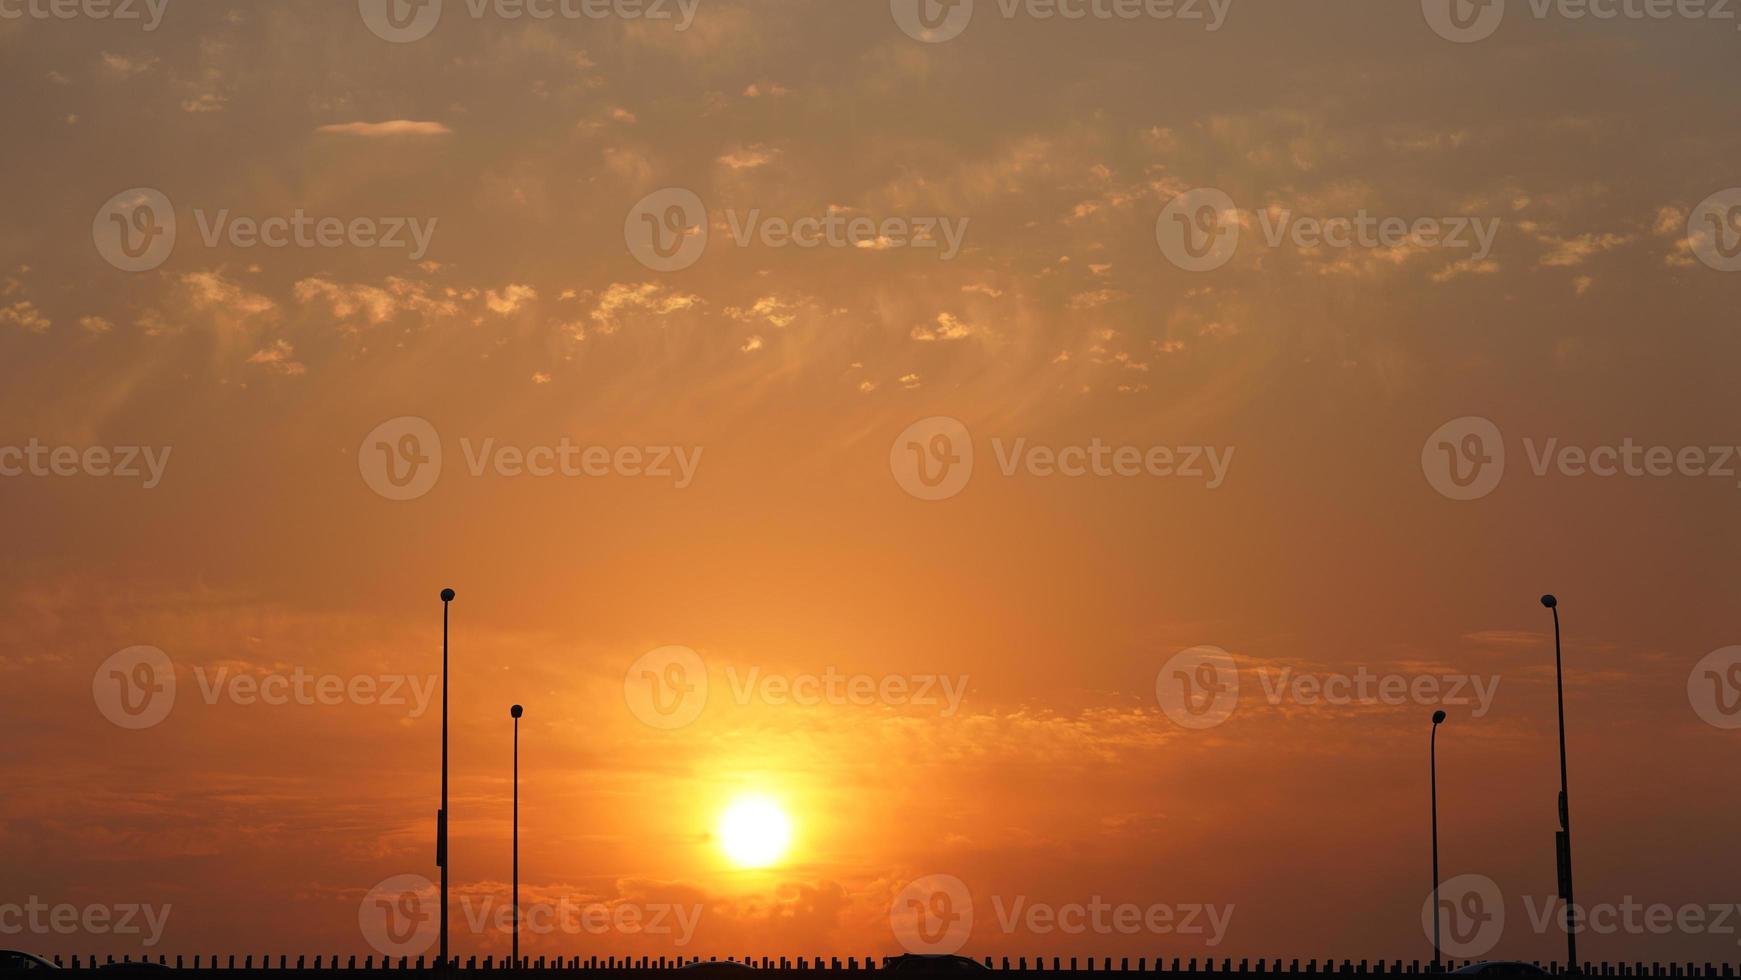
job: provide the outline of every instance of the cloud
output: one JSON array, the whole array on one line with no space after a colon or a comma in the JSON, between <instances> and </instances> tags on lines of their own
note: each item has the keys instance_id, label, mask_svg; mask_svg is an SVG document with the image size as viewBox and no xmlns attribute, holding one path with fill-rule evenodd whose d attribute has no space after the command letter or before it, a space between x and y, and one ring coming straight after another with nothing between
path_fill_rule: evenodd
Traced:
<instances>
[{"instance_id":1,"label":"cloud","mask_svg":"<svg viewBox=\"0 0 1741 980\"><path fill-rule=\"evenodd\" d=\"M1463 276L1474 275L1490 275L1501 271L1499 263L1491 259L1476 259L1472 257L1457 260L1429 276L1434 283L1444 283Z\"/></svg>"},{"instance_id":2,"label":"cloud","mask_svg":"<svg viewBox=\"0 0 1741 980\"><path fill-rule=\"evenodd\" d=\"M661 317L692 308L701 302L699 297L674 291L654 282L644 282L636 284L612 283L604 292L590 315L601 331L608 334L618 327L620 317L633 311Z\"/></svg>"},{"instance_id":3,"label":"cloud","mask_svg":"<svg viewBox=\"0 0 1741 980\"><path fill-rule=\"evenodd\" d=\"M935 321L936 326L920 325L913 328L910 335L913 340L923 342L950 341L964 339L976 334L976 328L947 312L939 313Z\"/></svg>"},{"instance_id":4,"label":"cloud","mask_svg":"<svg viewBox=\"0 0 1741 980\"><path fill-rule=\"evenodd\" d=\"M390 276L382 286L362 284L343 284L317 277L300 280L293 287L295 299L302 305L324 304L331 316L341 320L365 319L369 325L380 325L408 312L430 317L449 317L458 315L460 308L452 290L442 293L432 293L429 284Z\"/></svg>"},{"instance_id":5,"label":"cloud","mask_svg":"<svg viewBox=\"0 0 1741 980\"><path fill-rule=\"evenodd\" d=\"M759 298L749 309L737 307L726 308L726 315L741 322L765 321L777 327L785 328L795 321L797 317L794 304L778 296L771 295Z\"/></svg>"},{"instance_id":6,"label":"cloud","mask_svg":"<svg viewBox=\"0 0 1741 980\"><path fill-rule=\"evenodd\" d=\"M0 307L0 323L18 327L30 333L40 334L45 332L52 326L52 322L41 314L31 301L20 301L8 307Z\"/></svg>"},{"instance_id":7,"label":"cloud","mask_svg":"<svg viewBox=\"0 0 1741 980\"><path fill-rule=\"evenodd\" d=\"M218 314L228 323L235 324L252 317L267 315L277 312L277 306L270 298L249 291L214 270L185 274L181 281L195 310Z\"/></svg>"},{"instance_id":8,"label":"cloud","mask_svg":"<svg viewBox=\"0 0 1741 980\"><path fill-rule=\"evenodd\" d=\"M759 145L748 147L739 147L718 157L718 162L733 170L739 170L759 168L772 162L776 155L775 150Z\"/></svg>"},{"instance_id":9,"label":"cloud","mask_svg":"<svg viewBox=\"0 0 1741 980\"><path fill-rule=\"evenodd\" d=\"M306 373L306 366L294 360L294 348L287 340L279 339L270 346L256 352L247 359L248 364L263 366L275 373L287 376L300 376Z\"/></svg>"},{"instance_id":10,"label":"cloud","mask_svg":"<svg viewBox=\"0 0 1741 980\"><path fill-rule=\"evenodd\" d=\"M228 101L227 97L215 93L207 92L184 99L181 104L183 111L189 113L204 113L222 111Z\"/></svg>"},{"instance_id":11,"label":"cloud","mask_svg":"<svg viewBox=\"0 0 1741 980\"><path fill-rule=\"evenodd\" d=\"M450 135L452 130L439 122L406 120L401 119L378 122L356 122L323 125L317 128L316 133L350 135L365 137L422 136L441 136Z\"/></svg>"},{"instance_id":12,"label":"cloud","mask_svg":"<svg viewBox=\"0 0 1741 980\"><path fill-rule=\"evenodd\" d=\"M510 315L517 312L528 302L537 298L537 292L533 287L521 284L510 284L499 292L493 289L487 291L485 298L486 305L490 311L502 315Z\"/></svg>"},{"instance_id":13,"label":"cloud","mask_svg":"<svg viewBox=\"0 0 1741 980\"><path fill-rule=\"evenodd\" d=\"M148 71L158 63L158 58L154 56L135 57L121 54L116 54L105 51L101 55L101 63L106 70L113 74L126 78Z\"/></svg>"},{"instance_id":14,"label":"cloud","mask_svg":"<svg viewBox=\"0 0 1741 980\"><path fill-rule=\"evenodd\" d=\"M1547 235L1537 235L1538 239L1551 246L1551 251L1540 260L1541 266L1554 267L1573 267L1581 265L1593 256L1630 242L1633 236L1611 233L1579 235L1573 238L1559 238Z\"/></svg>"}]
</instances>

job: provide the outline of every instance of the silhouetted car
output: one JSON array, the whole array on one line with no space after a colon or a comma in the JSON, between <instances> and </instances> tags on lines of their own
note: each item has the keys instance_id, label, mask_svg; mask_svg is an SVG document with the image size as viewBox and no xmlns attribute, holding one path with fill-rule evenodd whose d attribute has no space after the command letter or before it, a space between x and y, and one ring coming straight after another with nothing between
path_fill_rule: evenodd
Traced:
<instances>
[{"instance_id":1,"label":"silhouetted car","mask_svg":"<svg viewBox=\"0 0 1741 980\"><path fill-rule=\"evenodd\" d=\"M956 955L932 954L904 954L885 959L885 969L898 970L946 972L968 971L987 972L987 968L979 962L970 958Z\"/></svg>"},{"instance_id":2,"label":"silhouetted car","mask_svg":"<svg viewBox=\"0 0 1741 980\"><path fill-rule=\"evenodd\" d=\"M54 964L35 955L16 950L0 950L0 970L41 969L57 969Z\"/></svg>"},{"instance_id":3,"label":"silhouetted car","mask_svg":"<svg viewBox=\"0 0 1741 980\"><path fill-rule=\"evenodd\" d=\"M1497 978L1506 977L1532 977L1547 976L1549 972L1535 964L1517 961L1489 961L1469 965L1453 971L1452 975L1476 976Z\"/></svg>"}]
</instances>

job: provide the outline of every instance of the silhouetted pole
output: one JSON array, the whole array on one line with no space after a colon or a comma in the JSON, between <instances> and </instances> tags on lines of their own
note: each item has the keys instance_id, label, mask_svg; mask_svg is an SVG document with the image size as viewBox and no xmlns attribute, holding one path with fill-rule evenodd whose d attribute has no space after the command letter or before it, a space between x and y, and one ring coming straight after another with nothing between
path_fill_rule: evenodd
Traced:
<instances>
[{"instance_id":1,"label":"silhouetted pole","mask_svg":"<svg viewBox=\"0 0 1741 980\"><path fill-rule=\"evenodd\" d=\"M1440 932L1441 908L1439 904L1439 890L1440 880L1438 845L1436 789L1436 735L1438 726L1446 720L1446 712L1437 709L1432 716L1432 727L1430 739L1432 870L1433 879L1432 900L1434 955L1433 966L1436 973L1442 970Z\"/></svg>"},{"instance_id":2,"label":"silhouetted pole","mask_svg":"<svg viewBox=\"0 0 1741 980\"><path fill-rule=\"evenodd\" d=\"M514 967L518 968L520 964L519 944L520 926L520 907L518 893L518 723L524 711L521 705L516 704L511 707L511 716L513 720L513 768L512 893L513 919L512 956Z\"/></svg>"},{"instance_id":3,"label":"silhouetted pole","mask_svg":"<svg viewBox=\"0 0 1741 980\"><path fill-rule=\"evenodd\" d=\"M1569 818L1562 660L1561 653L1561 634L1556 597L1550 593L1541 597L1541 604L1553 613L1554 627L1559 752L1561 785L1558 801L1560 828L1556 843L1559 890L1565 906L1565 922L1567 934L1567 970L1575 973L1578 968L1573 907L1573 885Z\"/></svg>"},{"instance_id":4,"label":"silhouetted pole","mask_svg":"<svg viewBox=\"0 0 1741 980\"><path fill-rule=\"evenodd\" d=\"M449 886L447 817L448 799L448 608L455 595L454 589L448 588L441 591L440 596L443 603L442 684L441 772L441 807L438 814L437 862L440 869L440 894L439 903L440 925L440 958L442 969L447 966L449 954L448 890Z\"/></svg>"}]
</instances>

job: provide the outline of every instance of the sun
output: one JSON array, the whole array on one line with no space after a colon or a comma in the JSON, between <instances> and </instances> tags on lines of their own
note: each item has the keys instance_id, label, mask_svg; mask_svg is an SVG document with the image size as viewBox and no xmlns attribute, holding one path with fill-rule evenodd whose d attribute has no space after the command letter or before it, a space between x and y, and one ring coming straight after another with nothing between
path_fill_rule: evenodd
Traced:
<instances>
[{"instance_id":1,"label":"sun","mask_svg":"<svg viewBox=\"0 0 1741 980\"><path fill-rule=\"evenodd\" d=\"M791 822L779 805L767 797L756 795L743 795L734 800L722 814L718 828L718 835L724 852L733 863L742 868L761 868L775 863L788 850L792 834Z\"/></svg>"}]
</instances>

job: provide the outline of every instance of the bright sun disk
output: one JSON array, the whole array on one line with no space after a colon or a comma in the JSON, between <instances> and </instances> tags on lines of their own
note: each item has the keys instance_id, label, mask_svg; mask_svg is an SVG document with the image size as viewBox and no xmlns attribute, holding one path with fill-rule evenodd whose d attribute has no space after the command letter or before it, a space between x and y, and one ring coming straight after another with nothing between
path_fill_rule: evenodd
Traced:
<instances>
[{"instance_id":1,"label":"bright sun disk","mask_svg":"<svg viewBox=\"0 0 1741 980\"><path fill-rule=\"evenodd\" d=\"M718 830L722 848L733 863L743 868L759 868L772 864L784 854L791 842L791 823L784 811L773 800L760 796L740 796L722 814Z\"/></svg>"}]
</instances>

